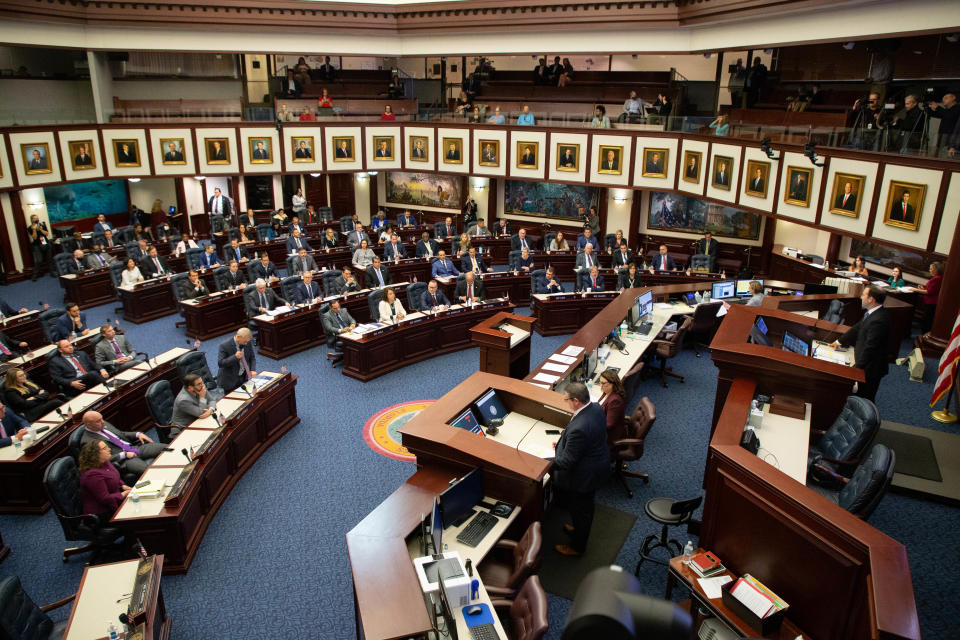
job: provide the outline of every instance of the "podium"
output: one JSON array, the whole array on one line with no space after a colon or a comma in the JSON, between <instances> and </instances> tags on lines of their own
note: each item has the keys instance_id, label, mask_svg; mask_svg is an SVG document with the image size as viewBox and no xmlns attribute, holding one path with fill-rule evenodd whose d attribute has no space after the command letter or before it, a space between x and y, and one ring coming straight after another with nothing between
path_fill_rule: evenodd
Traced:
<instances>
[{"instance_id":1,"label":"podium","mask_svg":"<svg viewBox=\"0 0 960 640\"><path fill-rule=\"evenodd\" d=\"M480 348L480 371L521 379L529 374L530 356L530 338L535 318L504 312L500 312L481 322L470 329L472 342Z\"/></svg>"}]
</instances>

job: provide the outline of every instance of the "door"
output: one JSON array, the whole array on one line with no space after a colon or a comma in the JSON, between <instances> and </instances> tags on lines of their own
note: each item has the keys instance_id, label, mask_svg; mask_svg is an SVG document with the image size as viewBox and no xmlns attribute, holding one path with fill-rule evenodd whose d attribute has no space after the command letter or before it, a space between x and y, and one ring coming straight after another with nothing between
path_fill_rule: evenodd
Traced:
<instances>
[{"instance_id":1,"label":"door","mask_svg":"<svg viewBox=\"0 0 960 640\"><path fill-rule=\"evenodd\" d=\"M334 220L344 216L352 216L355 212L356 206L355 202L354 181L354 174L333 174L329 175L330 187L330 199Z\"/></svg>"}]
</instances>

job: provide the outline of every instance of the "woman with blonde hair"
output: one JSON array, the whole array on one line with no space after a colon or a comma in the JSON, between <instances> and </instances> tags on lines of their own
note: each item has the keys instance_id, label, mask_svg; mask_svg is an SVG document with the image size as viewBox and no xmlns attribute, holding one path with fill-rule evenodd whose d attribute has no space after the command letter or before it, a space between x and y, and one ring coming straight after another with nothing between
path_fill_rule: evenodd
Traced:
<instances>
[{"instance_id":1,"label":"woman with blonde hair","mask_svg":"<svg viewBox=\"0 0 960 640\"><path fill-rule=\"evenodd\" d=\"M456 258L461 259L463 255L468 253L469 250L472 246L469 235L465 232L461 234L456 247Z\"/></svg>"},{"instance_id":2,"label":"woman with blonde hair","mask_svg":"<svg viewBox=\"0 0 960 640\"><path fill-rule=\"evenodd\" d=\"M28 379L24 371L19 368L12 368L6 371L3 387L3 398L6 405L29 422L33 422L59 407L66 399L60 394L51 394Z\"/></svg>"}]
</instances>

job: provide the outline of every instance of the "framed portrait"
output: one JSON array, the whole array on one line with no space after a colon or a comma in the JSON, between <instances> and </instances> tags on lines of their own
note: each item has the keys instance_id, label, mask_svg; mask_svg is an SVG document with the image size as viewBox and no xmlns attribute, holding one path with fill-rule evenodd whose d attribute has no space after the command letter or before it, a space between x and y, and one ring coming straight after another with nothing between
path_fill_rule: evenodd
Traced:
<instances>
[{"instance_id":1,"label":"framed portrait","mask_svg":"<svg viewBox=\"0 0 960 640\"><path fill-rule=\"evenodd\" d=\"M91 170L97 168L95 148L93 140L75 140L69 142L68 146L72 169L76 171Z\"/></svg>"},{"instance_id":2,"label":"framed portrait","mask_svg":"<svg viewBox=\"0 0 960 640\"><path fill-rule=\"evenodd\" d=\"M580 144L566 144L558 143L556 149L556 154L557 162L556 169L559 171L568 171L575 172L579 170Z\"/></svg>"},{"instance_id":3,"label":"framed portrait","mask_svg":"<svg viewBox=\"0 0 960 640\"><path fill-rule=\"evenodd\" d=\"M429 143L428 137L424 136L409 136L409 160L419 162L429 162L428 142Z\"/></svg>"},{"instance_id":4,"label":"framed portrait","mask_svg":"<svg viewBox=\"0 0 960 640\"><path fill-rule=\"evenodd\" d=\"M229 143L228 138L219 137L204 138L204 144L207 164L230 164Z\"/></svg>"},{"instance_id":5,"label":"framed portrait","mask_svg":"<svg viewBox=\"0 0 960 640\"><path fill-rule=\"evenodd\" d=\"M684 181L696 183L700 182L702 159L702 153L697 151L684 151L684 168L682 177Z\"/></svg>"},{"instance_id":6,"label":"framed portrait","mask_svg":"<svg viewBox=\"0 0 960 640\"><path fill-rule=\"evenodd\" d=\"M516 146L516 168L537 169L539 165L539 143L530 141L517 141Z\"/></svg>"},{"instance_id":7,"label":"framed portrait","mask_svg":"<svg viewBox=\"0 0 960 640\"><path fill-rule=\"evenodd\" d=\"M460 138L450 138L444 137L442 141L443 159L443 164L463 164L463 140Z\"/></svg>"},{"instance_id":8,"label":"framed portrait","mask_svg":"<svg viewBox=\"0 0 960 640\"><path fill-rule=\"evenodd\" d=\"M888 196L884 214L884 224L891 226L917 231L919 227L920 218L924 203L927 185L897 181L891 181L889 185Z\"/></svg>"},{"instance_id":9,"label":"framed portrait","mask_svg":"<svg viewBox=\"0 0 960 640\"><path fill-rule=\"evenodd\" d=\"M787 168L787 175L788 181L784 196L784 202L790 204L806 207L810 205L811 183L814 171L810 168L789 166Z\"/></svg>"},{"instance_id":10,"label":"framed portrait","mask_svg":"<svg viewBox=\"0 0 960 640\"><path fill-rule=\"evenodd\" d=\"M162 138L158 141L160 142L161 161L163 165L186 165L186 160L184 154L184 138Z\"/></svg>"},{"instance_id":11,"label":"framed portrait","mask_svg":"<svg viewBox=\"0 0 960 640\"><path fill-rule=\"evenodd\" d=\"M334 162L350 162L355 160L355 141L353 136L333 136L332 141L333 149L332 154Z\"/></svg>"},{"instance_id":12,"label":"framed portrait","mask_svg":"<svg viewBox=\"0 0 960 640\"><path fill-rule=\"evenodd\" d=\"M250 163L262 163L266 164L273 163L272 144L272 139L268 137L249 137L250 153Z\"/></svg>"},{"instance_id":13,"label":"framed portrait","mask_svg":"<svg viewBox=\"0 0 960 640\"><path fill-rule=\"evenodd\" d=\"M666 178L666 170L668 159L669 150L664 148L643 148L643 166L642 177L653 177Z\"/></svg>"},{"instance_id":14,"label":"framed portrait","mask_svg":"<svg viewBox=\"0 0 960 640\"><path fill-rule=\"evenodd\" d=\"M771 163L762 161L752 160L748 160L745 178L744 193L761 198L766 198L768 193L769 180L769 176L771 168Z\"/></svg>"},{"instance_id":15,"label":"framed portrait","mask_svg":"<svg viewBox=\"0 0 960 640\"><path fill-rule=\"evenodd\" d=\"M394 136L373 136L374 152L374 161L389 161L394 160Z\"/></svg>"},{"instance_id":16,"label":"framed portrait","mask_svg":"<svg viewBox=\"0 0 960 640\"><path fill-rule=\"evenodd\" d=\"M114 139L113 146L116 167L137 167L141 166L139 143L138 139Z\"/></svg>"},{"instance_id":17,"label":"framed portrait","mask_svg":"<svg viewBox=\"0 0 960 640\"><path fill-rule=\"evenodd\" d=\"M489 139L479 139L480 155L479 165L496 167L500 167L500 141Z\"/></svg>"},{"instance_id":18,"label":"framed portrait","mask_svg":"<svg viewBox=\"0 0 960 640\"><path fill-rule=\"evenodd\" d=\"M599 146L598 173L603 174L622 175L623 146L601 145Z\"/></svg>"},{"instance_id":19,"label":"framed portrait","mask_svg":"<svg viewBox=\"0 0 960 640\"><path fill-rule=\"evenodd\" d=\"M855 175L837 172L834 177L834 181L830 197L831 206L829 212L836 214L856 218L858 218L866 176Z\"/></svg>"},{"instance_id":20,"label":"framed portrait","mask_svg":"<svg viewBox=\"0 0 960 640\"><path fill-rule=\"evenodd\" d=\"M295 136L291 137L292 151L292 162L312 162L314 159L313 153L314 143L314 138L311 136Z\"/></svg>"},{"instance_id":21,"label":"framed portrait","mask_svg":"<svg viewBox=\"0 0 960 640\"><path fill-rule=\"evenodd\" d=\"M732 157L727 156L715 155L714 159L712 179L711 183L713 187L726 190L730 190L732 177L734 166L734 161Z\"/></svg>"},{"instance_id":22,"label":"framed portrait","mask_svg":"<svg viewBox=\"0 0 960 640\"><path fill-rule=\"evenodd\" d=\"M52 173L51 162L48 143L26 143L21 145L21 150L24 168L27 175Z\"/></svg>"}]
</instances>

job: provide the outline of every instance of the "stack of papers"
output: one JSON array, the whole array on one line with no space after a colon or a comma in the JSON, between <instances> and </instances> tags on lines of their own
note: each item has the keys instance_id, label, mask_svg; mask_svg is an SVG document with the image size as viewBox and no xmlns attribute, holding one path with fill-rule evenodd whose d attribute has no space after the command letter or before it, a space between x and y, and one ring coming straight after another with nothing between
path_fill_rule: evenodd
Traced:
<instances>
[{"instance_id":1,"label":"stack of papers","mask_svg":"<svg viewBox=\"0 0 960 640\"><path fill-rule=\"evenodd\" d=\"M560 379L560 376L539 372L533 378L533 380L549 384L553 384L555 382Z\"/></svg>"}]
</instances>

